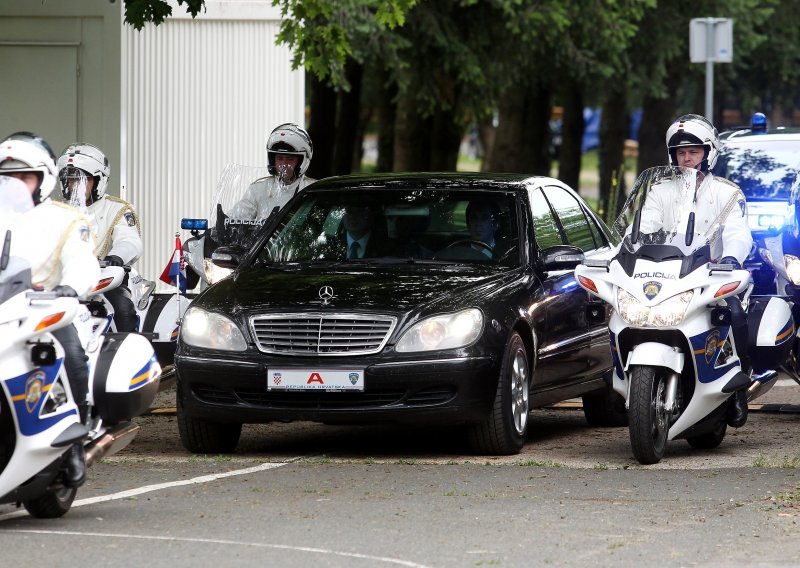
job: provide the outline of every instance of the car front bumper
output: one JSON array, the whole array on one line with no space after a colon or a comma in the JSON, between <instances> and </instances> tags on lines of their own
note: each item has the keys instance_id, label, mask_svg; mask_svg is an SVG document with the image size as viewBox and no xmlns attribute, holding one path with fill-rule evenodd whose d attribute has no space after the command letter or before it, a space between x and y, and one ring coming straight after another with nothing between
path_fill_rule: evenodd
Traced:
<instances>
[{"instance_id":1,"label":"car front bumper","mask_svg":"<svg viewBox=\"0 0 800 568\"><path fill-rule=\"evenodd\" d=\"M276 421L321 421L332 423L403 422L429 422L448 423L481 421L488 414L495 396L500 367L498 359L490 354L445 358L398 359L366 362L350 359L345 363L334 359L304 358L278 359L240 358L235 361L217 355L180 353L175 357L182 411L189 416L218 422L261 423ZM364 391L291 391L266 389L269 367L307 369L323 367L364 368Z\"/></svg>"}]
</instances>

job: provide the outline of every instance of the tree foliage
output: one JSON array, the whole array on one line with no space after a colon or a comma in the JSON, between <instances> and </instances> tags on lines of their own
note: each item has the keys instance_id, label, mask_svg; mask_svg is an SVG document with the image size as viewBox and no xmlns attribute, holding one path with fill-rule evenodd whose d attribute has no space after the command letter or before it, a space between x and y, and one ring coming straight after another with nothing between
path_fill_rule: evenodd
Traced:
<instances>
[{"instance_id":1,"label":"tree foliage","mask_svg":"<svg viewBox=\"0 0 800 568\"><path fill-rule=\"evenodd\" d=\"M166 18L172 15L172 8L165 0L125 0L125 23L129 24L137 30L141 30L145 24L150 23L158 25L164 22ZM205 0L177 0L179 5L186 4L186 11L195 17L204 9Z\"/></svg>"}]
</instances>

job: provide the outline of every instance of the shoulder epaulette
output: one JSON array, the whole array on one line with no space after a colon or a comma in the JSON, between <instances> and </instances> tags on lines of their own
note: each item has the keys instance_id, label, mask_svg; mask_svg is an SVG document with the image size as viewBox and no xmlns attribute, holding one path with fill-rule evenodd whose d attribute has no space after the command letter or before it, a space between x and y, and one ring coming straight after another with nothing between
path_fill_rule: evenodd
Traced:
<instances>
[{"instance_id":1,"label":"shoulder epaulette","mask_svg":"<svg viewBox=\"0 0 800 568\"><path fill-rule=\"evenodd\" d=\"M122 199L118 197L109 195L106 195L105 198L108 199L113 202L119 203L121 204L132 208L131 204L125 200Z\"/></svg>"}]
</instances>

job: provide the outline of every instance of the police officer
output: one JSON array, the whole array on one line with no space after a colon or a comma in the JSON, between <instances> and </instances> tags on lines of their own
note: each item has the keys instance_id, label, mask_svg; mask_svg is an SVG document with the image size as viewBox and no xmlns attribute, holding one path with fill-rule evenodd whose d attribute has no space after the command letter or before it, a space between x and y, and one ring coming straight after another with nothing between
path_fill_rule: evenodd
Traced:
<instances>
[{"instance_id":1,"label":"police officer","mask_svg":"<svg viewBox=\"0 0 800 568\"><path fill-rule=\"evenodd\" d=\"M57 182L55 156L47 143L36 135L20 131L0 142L0 175L11 176L20 179L30 190L34 207L17 218L12 226L12 255L24 258L31 266L33 284L57 292L63 296L85 297L98 282L100 272L98 262L94 254L94 238L87 219L74 208L48 199ZM87 359L74 324L52 332L65 351L65 366L72 393L79 409L81 421L86 424L88 407L87 401L88 381ZM85 462L82 442L77 442L68 453L64 482L67 487L77 487L85 481Z\"/></svg>"},{"instance_id":2,"label":"police officer","mask_svg":"<svg viewBox=\"0 0 800 568\"><path fill-rule=\"evenodd\" d=\"M313 155L313 146L307 131L296 124L286 123L278 126L271 132L267 144L268 171L272 175L254 181L247 190L242 198L231 210L230 216L237 219L265 219L275 206L283 207L295 193L316 180L304 177Z\"/></svg>"},{"instance_id":3,"label":"police officer","mask_svg":"<svg viewBox=\"0 0 800 568\"><path fill-rule=\"evenodd\" d=\"M734 207L727 215L721 236L714 244L712 255L720 263L733 265L739 270L751 250L753 241L747 222L745 197L737 185L724 178L712 175L709 170L716 164L720 143L717 130L705 117L694 114L687 114L676 119L667 130L666 141L671 165L699 170L704 176L697 189L696 230L701 233L708 229L708 225L724 213L725 207ZM744 373L750 374L750 359L747 352L748 340L747 320L739 299L734 297L726 300L731 311L733 336ZM741 427L747 420L747 391L743 388L732 395L727 417L729 426ZM668 217L669 212L667 206L660 213Z\"/></svg>"},{"instance_id":4,"label":"police officer","mask_svg":"<svg viewBox=\"0 0 800 568\"><path fill-rule=\"evenodd\" d=\"M73 143L64 151L57 164L64 199L68 202L86 207L85 212L92 225L97 240L95 255L111 266L133 265L142 254L142 242L138 217L132 206L124 200L106 194L110 170L109 161L103 152L91 144ZM136 313L128 284L128 274L119 287L104 293L114 309L114 319L118 333L136 331Z\"/></svg>"}]
</instances>

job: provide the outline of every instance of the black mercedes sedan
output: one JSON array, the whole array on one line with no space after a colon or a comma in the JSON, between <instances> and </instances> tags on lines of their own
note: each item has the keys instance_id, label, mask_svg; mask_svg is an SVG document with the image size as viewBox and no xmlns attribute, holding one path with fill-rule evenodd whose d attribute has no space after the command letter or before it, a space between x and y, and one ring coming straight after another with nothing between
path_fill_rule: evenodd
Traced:
<instances>
[{"instance_id":1,"label":"black mercedes sedan","mask_svg":"<svg viewBox=\"0 0 800 568\"><path fill-rule=\"evenodd\" d=\"M430 422L463 425L473 452L490 455L518 453L526 440L530 409L582 395L587 419L594 425L625 425L627 420L622 401L604 382L612 366L606 322L608 307L592 303L574 279L573 268L583 257L606 254L613 245L610 231L575 192L554 178L501 174L425 174L345 175L315 182L258 227L255 239L248 247L219 246L213 254L214 263L234 272L200 293L183 318L176 356L178 425L183 446L195 453L224 453L236 450L243 423L304 420L329 423ZM237 223L220 209L216 224L221 234Z\"/></svg>"}]
</instances>

